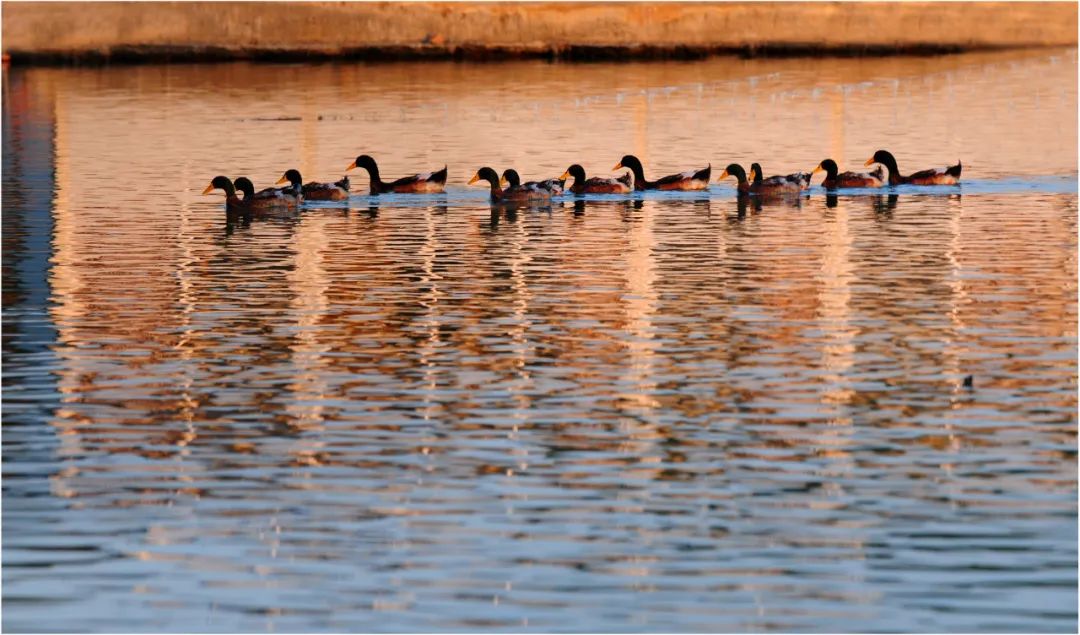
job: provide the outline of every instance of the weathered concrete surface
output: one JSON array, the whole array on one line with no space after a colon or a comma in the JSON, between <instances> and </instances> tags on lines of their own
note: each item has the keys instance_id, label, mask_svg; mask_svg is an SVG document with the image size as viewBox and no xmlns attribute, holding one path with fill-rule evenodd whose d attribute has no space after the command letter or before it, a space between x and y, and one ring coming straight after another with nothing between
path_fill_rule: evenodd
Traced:
<instances>
[{"instance_id":1,"label":"weathered concrete surface","mask_svg":"<svg viewBox=\"0 0 1080 635\"><path fill-rule=\"evenodd\" d=\"M153 59L196 60L202 59L348 57L381 58L477 58L511 56L541 56L569 59L608 57L689 57L713 53L842 54L884 54L898 52L932 52L1077 44L1077 3L836 3L348 3L344 2L262 3L215 2L133 3L3 2L2 49L15 61L93 61Z\"/></svg>"}]
</instances>

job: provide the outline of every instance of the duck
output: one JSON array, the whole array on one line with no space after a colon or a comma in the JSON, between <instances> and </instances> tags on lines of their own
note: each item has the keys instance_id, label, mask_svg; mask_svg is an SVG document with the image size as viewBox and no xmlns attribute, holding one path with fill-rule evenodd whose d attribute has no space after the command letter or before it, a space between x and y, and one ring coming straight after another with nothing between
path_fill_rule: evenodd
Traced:
<instances>
[{"instance_id":1,"label":"duck","mask_svg":"<svg viewBox=\"0 0 1080 635\"><path fill-rule=\"evenodd\" d=\"M367 155L362 155L357 157L355 161L347 167L346 171L362 167L368 171L370 178L370 194L375 195L385 193L443 193L447 176L447 167L435 172L420 173L405 177L386 183L381 180L378 166L373 158Z\"/></svg>"},{"instance_id":2,"label":"duck","mask_svg":"<svg viewBox=\"0 0 1080 635\"><path fill-rule=\"evenodd\" d=\"M241 202L245 210L269 212L276 211L286 211L290 209L289 202L281 190L274 188L268 188L256 193L252 182L246 177L239 177L233 181L234 189L245 194Z\"/></svg>"},{"instance_id":3,"label":"duck","mask_svg":"<svg viewBox=\"0 0 1080 635\"><path fill-rule=\"evenodd\" d=\"M553 192L550 185L546 186L542 183L532 182L520 183L520 178L517 172L512 169L504 170L503 176L500 180L500 187L507 186L503 191L500 202L507 202L537 204L549 204Z\"/></svg>"},{"instance_id":4,"label":"duck","mask_svg":"<svg viewBox=\"0 0 1080 635\"><path fill-rule=\"evenodd\" d=\"M663 177L656 181L647 181L644 176L643 167L639 159L632 155L625 155L622 159L612 170L617 170L625 167L633 172L634 178L634 189L639 191L650 190L702 190L707 189L711 173L711 164L702 170L692 170Z\"/></svg>"},{"instance_id":5,"label":"duck","mask_svg":"<svg viewBox=\"0 0 1080 635\"><path fill-rule=\"evenodd\" d=\"M290 169L285 172L282 177L275 182L275 186L284 183L289 183L289 185L282 188L272 188L260 191L260 194L272 190L277 192L284 196L290 208L294 208L303 202L302 185L302 179L298 170Z\"/></svg>"},{"instance_id":6,"label":"duck","mask_svg":"<svg viewBox=\"0 0 1080 635\"><path fill-rule=\"evenodd\" d=\"M467 184L471 185L481 180L486 180L490 185L490 199L492 203L502 204L507 203L550 204L551 191L529 184L508 187L505 191L501 187L501 181L499 175L491 167L482 167Z\"/></svg>"},{"instance_id":7,"label":"duck","mask_svg":"<svg viewBox=\"0 0 1080 635\"><path fill-rule=\"evenodd\" d=\"M224 176L220 175L213 178L208 186L202 191L201 195L209 195L216 189L222 189L226 196L226 211L229 215L244 213L248 212L248 208L244 204L236 195L236 190L232 181Z\"/></svg>"},{"instance_id":8,"label":"duck","mask_svg":"<svg viewBox=\"0 0 1080 635\"><path fill-rule=\"evenodd\" d=\"M332 183L311 182L301 185L300 189L304 200L329 200L333 201L346 200L349 195L350 182L347 175L342 180ZM295 189L297 183L303 183L299 171L290 168L276 184L290 182Z\"/></svg>"},{"instance_id":9,"label":"duck","mask_svg":"<svg viewBox=\"0 0 1080 635\"><path fill-rule=\"evenodd\" d=\"M744 169L738 164L733 163L728 165L725 169L719 176L719 180L731 176L737 179L737 190L740 195L749 193L751 184L748 180Z\"/></svg>"},{"instance_id":10,"label":"duck","mask_svg":"<svg viewBox=\"0 0 1080 635\"><path fill-rule=\"evenodd\" d=\"M580 164L573 164L558 178L565 180L572 176L575 180L568 189L575 194L626 194L632 192L632 177L630 172L626 172L622 177L614 178L593 177L586 179L585 169Z\"/></svg>"},{"instance_id":11,"label":"duck","mask_svg":"<svg viewBox=\"0 0 1080 635\"><path fill-rule=\"evenodd\" d=\"M904 184L921 185L954 185L958 183L961 175L962 165L960 161L954 166L942 168L935 168L924 170L905 176L900 173L894 156L886 150L879 150L863 164L867 166L877 163L883 164L888 171L888 181L891 186Z\"/></svg>"},{"instance_id":12,"label":"duck","mask_svg":"<svg viewBox=\"0 0 1080 635\"><path fill-rule=\"evenodd\" d=\"M468 181L468 186L485 179L490 185L490 198L491 202L498 202L503 194L500 184L500 178L493 168L484 166Z\"/></svg>"},{"instance_id":13,"label":"duck","mask_svg":"<svg viewBox=\"0 0 1080 635\"><path fill-rule=\"evenodd\" d=\"M509 185L511 189L518 187L537 187L549 191L552 196L560 195L564 192L565 179L549 179L538 182L532 181L521 184L519 174L513 169L507 169L503 173L500 183L501 188Z\"/></svg>"},{"instance_id":14,"label":"duck","mask_svg":"<svg viewBox=\"0 0 1080 635\"><path fill-rule=\"evenodd\" d=\"M846 172L838 173L839 168L836 162L831 159L825 159L813 170L811 174L823 171L827 174L822 184L826 189L849 188L879 188L885 184L884 172L881 166L868 173Z\"/></svg>"},{"instance_id":15,"label":"duck","mask_svg":"<svg viewBox=\"0 0 1080 635\"><path fill-rule=\"evenodd\" d=\"M781 176L772 176L767 179L763 177L763 169L761 165L755 162L751 166L749 179L751 183L751 191L777 191L801 191L809 188L812 173L799 172Z\"/></svg>"}]
</instances>

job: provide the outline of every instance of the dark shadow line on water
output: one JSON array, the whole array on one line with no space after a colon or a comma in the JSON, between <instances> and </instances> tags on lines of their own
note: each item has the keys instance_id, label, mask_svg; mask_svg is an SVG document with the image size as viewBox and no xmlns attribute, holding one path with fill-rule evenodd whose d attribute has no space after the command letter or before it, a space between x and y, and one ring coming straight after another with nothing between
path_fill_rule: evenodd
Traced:
<instances>
[{"instance_id":1,"label":"dark shadow line on water","mask_svg":"<svg viewBox=\"0 0 1080 635\"><path fill-rule=\"evenodd\" d=\"M21 67L44 66L198 65L243 62L265 64L321 64L362 63L374 65L423 62L500 64L534 60L565 64L694 61L716 58L750 59L763 58L788 58L937 57L967 53L1056 48L1061 46L915 43L911 44L877 44L765 43L738 45L663 45L641 44L599 45L590 44L526 45L441 45L428 42L420 45L395 44L342 47L332 50L296 48L270 48L160 44L119 44L102 48L67 51L15 49L7 51L11 65Z\"/></svg>"}]
</instances>

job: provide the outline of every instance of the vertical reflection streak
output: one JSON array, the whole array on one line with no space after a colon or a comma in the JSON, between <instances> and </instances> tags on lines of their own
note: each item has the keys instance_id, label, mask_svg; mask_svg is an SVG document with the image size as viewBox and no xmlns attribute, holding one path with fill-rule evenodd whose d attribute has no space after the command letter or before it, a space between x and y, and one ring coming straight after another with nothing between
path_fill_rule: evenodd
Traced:
<instances>
[{"instance_id":1,"label":"vertical reflection streak","mask_svg":"<svg viewBox=\"0 0 1080 635\"><path fill-rule=\"evenodd\" d=\"M59 361L57 387L63 403L76 404L81 400L82 381L90 382L94 376L93 364L75 348L81 344L81 338L76 327L83 323L89 312L81 298L81 291L85 285L80 258L79 236L82 230L79 216L72 211L70 194L73 190L69 132L70 126L67 96L63 90L56 90L54 103L55 165L55 197L53 203L54 232L52 246L53 258L49 278L53 300L50 307L60 346L55 347ZM64 464L83 454L81 438L75 429L87 422L73 410L59 409L54 418L60 442L59 454ZM55 495L64 497L70 494L62 481L78 473L77 467L69 466L57 472L52 481Z\"/></svg>"},{"instance_id":2,"label":"vertical reflection streak","mask_svg":"<svg viewBox=\"0 0 1080 635\"><path fill-rule=\"evenodd\" d=\"M289 425L303 432L322 431L328 387L324 369L330 347L320 341L323 323L327 316L329 279L324 266L324 258L329 242L325 226L330 220L329 216L309 212L298 223L294 239L294 266L289 270L288 282L291 293L289 322L296 331L290 339L291 362L295 375L289 386L290 398L286 406ZM300 464L318 464L317 451L327 444L317 435L300 435L292 450Z\"/></svg>"},{"instance_id":3,"label":"vertical reflection streak","mask_svg":"<svg viewBox=\"0 0 1080 635\"><path fill-rule=\"evenodd\" d=\"M510 274L513 293L513 322L508 333L511 341L515 364L517 379L510 387L510 391L518 405L513 416L515 421L514 431L516 434L519 424L527 420L531 400L524 392L532 384L530 374L526 368L531 348L527 333L530 327L528 312L531 298L526 275L531 259L525 249L528 239L528 232L523 221L512 225L513 233L509 243L512 256L510 263Z\"/></svg>"},{"instance_id":4,"label":"vertical reflection streak","mask_svg":"<svg viewBox=\"0 0 1080 635\"><path fill-rule=\"evenodd\" d=\"M435 359L442 344L439 324L440 298L442 294L439 284L441 277L435 270L437 255L438 243L435 208L427 208L425 212L425 233L420 255L423 274L421 281L421 288L427 291L419 301L426 310L422 327L426 332L426 336L418 349L417 353L425 387L423 416L424 420L431 420L439 408L439 402L431 396L438 387L439 368Z\"/></svg>"}]
</instances>

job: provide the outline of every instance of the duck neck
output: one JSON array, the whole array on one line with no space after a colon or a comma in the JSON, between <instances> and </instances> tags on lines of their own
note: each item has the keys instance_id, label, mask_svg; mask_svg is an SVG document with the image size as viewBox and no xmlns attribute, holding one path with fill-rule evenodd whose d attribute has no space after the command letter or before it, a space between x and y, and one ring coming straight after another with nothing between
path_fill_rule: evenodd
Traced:
<instances>
[{"instance_id":1,"label":"duck neck","mask_svg":"<svg viewBox=\"0 0 1080 635\"><path fill-rule=\"evenodd\" d=\"M368 171L370 180L372 184L382 185L379 168L373 160L370 166L365 166L366 170Z\"/></svg>"},{"instance_id":2,"label":"duck neck","mask_svg":"<svg viewBox=\"0 0 1080 635\"><path fill-rule=\"evenodd\" d=\"M583 169L580 172L576 171L568 173L573 180L571 181L569 186L572 191L575 188L584 187L586 180L586 175Z\"/></svg>"},{"instance_id":3,"label":"duck neck","mask_svg":"<svg viewBox=\"0 0 1080 635\"><path fill-rule=\"evenodd\" d=\"M649 184L644 175L643 167L640 163L635 161L632 165L623 166L630 169L634 176L634 185L636 190L643 190Z\"/></svg>"},{"instance_id":4,"label":"duck neck","mask_svg":"<svg viewBox=\"0 0 1080 635\"><path fill-rule=\"evenodd\" d=\"M837 179L838 175L838 167L834 164L830 164L826 169L826 181L833 181Z\"/></svg>"},{"instance_id":5,"label":"duck neck","mask_svg":"<svg viewBox=\"0 0 1080 635\"><path fill-rule=\"evenodd\" d=\"M886 168L888 172L888 180L891 185L896 185L902 182L903 178L899 171L896 160L892 156L888 156L882 163Z\"/></svg>"}]
</instances>

